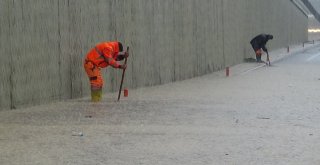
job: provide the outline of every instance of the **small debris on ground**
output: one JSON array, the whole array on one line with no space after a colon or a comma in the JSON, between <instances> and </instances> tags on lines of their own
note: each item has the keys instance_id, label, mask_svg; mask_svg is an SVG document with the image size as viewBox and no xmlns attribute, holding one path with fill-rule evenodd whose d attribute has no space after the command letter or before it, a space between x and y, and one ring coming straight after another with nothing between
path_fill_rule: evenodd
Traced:
<instances>
[{"instance_id":1,"label":"small debris on ground","mask_svg":"<svg viewBox=\"0 0 320 165\"><path fill-rule=\"evenodd\" d=\"M258 117L258 119L269 119L271 118L265 117Z\"/></svg>"},{"instance_id":2,"label":"small debris on ground","mask_svg":"<svg viewBox=\"0 0 320 165\"><path fill-rule=\"evenodd\" d=\"M72 136L83 136L83 134L84 133L80 132L73 131L72 134Z\"/></svg>"}]
</instances>

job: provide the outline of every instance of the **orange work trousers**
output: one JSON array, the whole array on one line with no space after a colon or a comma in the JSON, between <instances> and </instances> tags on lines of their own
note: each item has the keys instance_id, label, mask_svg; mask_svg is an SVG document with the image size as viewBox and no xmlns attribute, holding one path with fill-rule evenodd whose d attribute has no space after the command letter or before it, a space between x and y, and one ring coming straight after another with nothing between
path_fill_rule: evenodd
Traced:
<instances>
[{"instance_id":1,"label":"orange work trousers","mask_svg":"<svg viewBox=\"0 0 320 165\"><path fill-rule=\"evenodd\" d=\"M86 59L84 63L84 67L86 72L88 76L90 81L91 89L101 89L103 86L103 80L101 72L101 69L97 66L95 65L90 61Z\"/></svg>"}]
</instances>

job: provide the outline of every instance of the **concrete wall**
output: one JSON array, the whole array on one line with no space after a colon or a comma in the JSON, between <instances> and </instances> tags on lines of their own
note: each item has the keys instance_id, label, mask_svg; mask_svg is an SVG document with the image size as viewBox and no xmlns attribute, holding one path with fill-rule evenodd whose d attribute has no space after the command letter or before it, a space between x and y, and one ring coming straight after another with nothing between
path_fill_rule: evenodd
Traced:
<instances>
[{"instance_id":1,"label":"concrete wall","mask_svg":"<svg viewBox=\"0 0 320 165\"><path fill-rule=\"evenodd\" d=\"M89 90L89 84L82 65L83 58L88 50L98 42L112 40L118 40L129 46L131 55L128 61L128 68L126 73L125 86L132 88L162 84L182 80L209 73L242 62L243 58L255 56L249 44L250 39L261 32L274 34L275 39L268 44L271 50L307 40L307 18L289 0L146 0L41 0L1 0L0 5L0 66L1 70L0 79L0 109L12 109L22 106L39 104L59 100L88 96ZM103 70L105 82L104 91L116 91L119 86L121 71L108 67L107 71Z\"/></svg>"}]
</instances>

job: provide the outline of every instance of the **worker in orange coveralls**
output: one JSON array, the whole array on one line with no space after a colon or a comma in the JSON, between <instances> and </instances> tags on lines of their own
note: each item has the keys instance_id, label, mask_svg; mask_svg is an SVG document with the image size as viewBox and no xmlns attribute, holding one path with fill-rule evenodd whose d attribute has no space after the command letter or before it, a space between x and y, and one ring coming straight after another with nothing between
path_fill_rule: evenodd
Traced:
<instances>
[{"instance_id":1,"label":"worker in orange coveralls","mask_svg":"<svg viewBox=\"0 0 320 165\"><path fill-rule=\"evenodd\" d=\"M101 68L104 68L110 65L114 68L125 69L127 65L121 65L117 63L117 61L121 61L129 56L128 52L124 51L123 52L123 47L121 42L116 41L113 41L109 42L103 42L98 44L93 48L89 51L85 58L84 63L84 67L87 74L89 78L91 87L91 98L93 102L97 102L101 100L102 98L102 94L103 80L101 72Z\"/></svg>"}]
</instances>

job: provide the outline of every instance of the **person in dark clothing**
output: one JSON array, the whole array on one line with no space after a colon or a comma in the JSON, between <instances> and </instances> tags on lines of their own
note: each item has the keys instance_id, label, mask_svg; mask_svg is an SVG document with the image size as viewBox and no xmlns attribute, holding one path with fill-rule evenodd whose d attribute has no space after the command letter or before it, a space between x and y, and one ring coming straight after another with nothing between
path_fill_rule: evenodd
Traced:
<instances>
[{"instance_id":1,"label":"person in dark clothing","mask_svg":"<svg viewBox=\"0 0 320 165\"><path fill-rule=\"evenodd\" d=\"M250 44L251 44L254 51L255 51L256 57L256 61L259 62L264 62L261 60L262 50L265 52L269 52L268 51L266 47L266 44L268 41L273 39L273 35L269 34L261 34L253 38L250 42Z\"/></svg>"}]
</instances>

